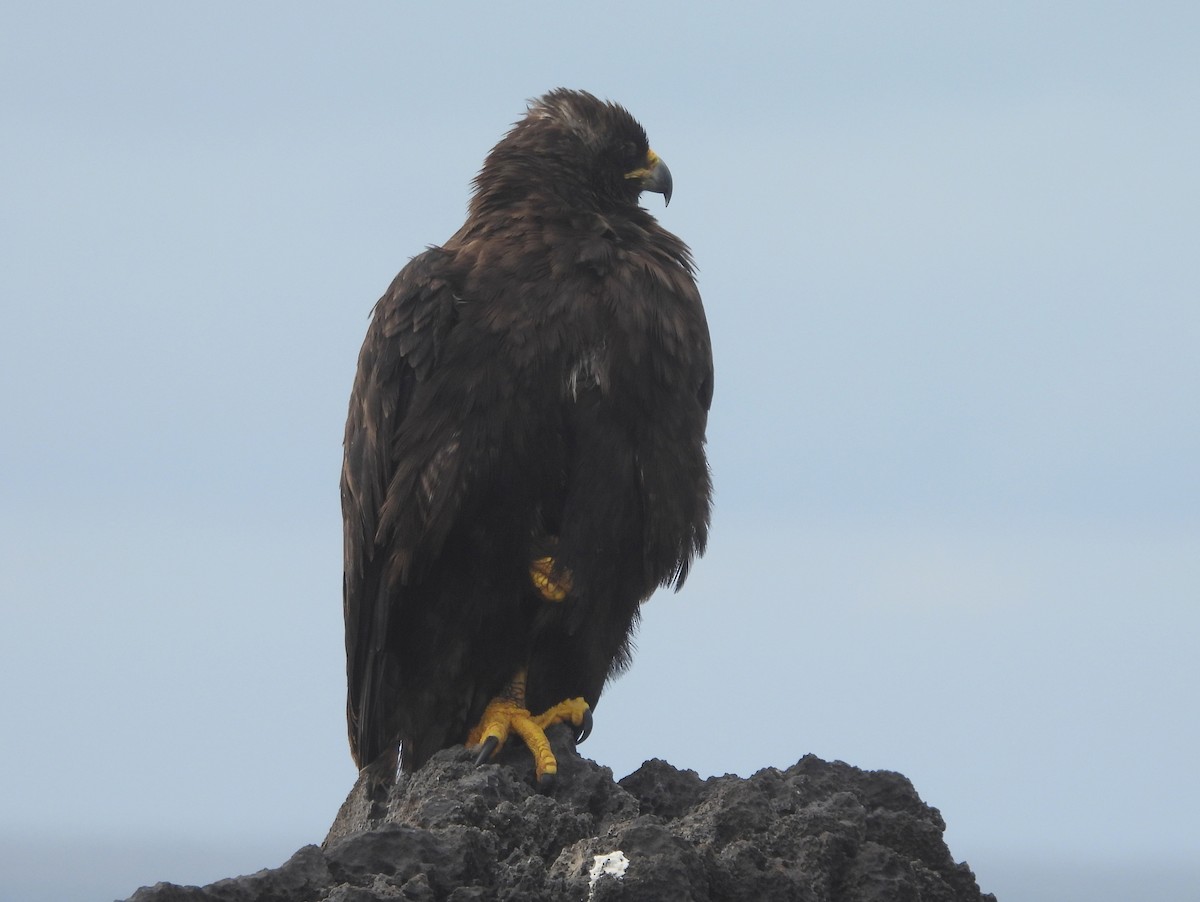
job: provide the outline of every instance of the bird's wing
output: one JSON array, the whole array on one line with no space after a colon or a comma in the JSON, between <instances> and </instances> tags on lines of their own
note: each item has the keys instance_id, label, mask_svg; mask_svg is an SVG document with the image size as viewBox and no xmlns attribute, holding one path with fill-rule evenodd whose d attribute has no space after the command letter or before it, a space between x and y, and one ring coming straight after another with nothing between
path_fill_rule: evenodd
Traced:
<instances>
[{"instance_id":1,"label":"bird's wing","mask_svg":"<svg viewBox=\"0 0 1200 902\"><path fill-rule=\"evenodd\" d=\"M456 321L456 294L450 272L451 254L432 248L409 262L378 302L359 357L345 433L341 493L344 527L344 600L348 688L347 711L351 750L360 768L394 748L398 670L388 646L389 624L403 606L406 582L423 555L431 554L430 537L444 536L455 516L462 489L461 459L452 418L438 415L431 385L442 346Z\"/></svg>"}]
</instances>

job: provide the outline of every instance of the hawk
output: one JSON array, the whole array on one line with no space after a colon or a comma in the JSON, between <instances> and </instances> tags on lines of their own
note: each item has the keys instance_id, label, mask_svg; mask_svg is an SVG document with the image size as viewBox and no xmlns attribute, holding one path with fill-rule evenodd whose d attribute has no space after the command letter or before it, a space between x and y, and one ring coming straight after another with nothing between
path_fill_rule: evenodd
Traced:
<instances>
[{"instance_id":1,"label":"hawk","mask_svg":"<svg viewBox=\"0 0 1200 902\"><path fill-rule=\"evenodd\" d=\"M439 749L465 743L485 762L515 731L534 754L538 784L551 785L558 767L543 731L553 723L568 723L582 742L607 679L628 666L640 605L660 586L680 586L707 539L712 484L703 446L714 380L710 339L689 249L638 203L643 191L671 197L672 175L628 110L582 91L557 89L530 103L526 113L489 153L476 180L466 222L450 239L410 260L377 303L358 360L345 434L341 492L344 526L344 586L350 747L359 768L415 770Z\"/></svg>"}]
</instances>

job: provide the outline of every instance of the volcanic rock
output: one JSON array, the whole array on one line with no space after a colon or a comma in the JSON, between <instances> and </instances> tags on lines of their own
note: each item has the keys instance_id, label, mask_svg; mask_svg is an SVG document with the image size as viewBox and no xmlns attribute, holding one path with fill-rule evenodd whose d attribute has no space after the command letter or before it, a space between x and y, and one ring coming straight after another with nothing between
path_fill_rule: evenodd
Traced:
<instances>
[{"instance_id":1,"label":"volcanic rock","mask_svg":"<svg viewBox=\"0 0 1200 902\"><path fill-rule=\"evenodd\" d=\"M766 768L746 778L730 775L706 779L654 759L617 783L610 770L575 754L566 729L551 732L561 771L551 794L536 791L529 754L519 744L485 766L474 767L472 753L459 747L438 753L419 771L382 786L366 771L349 795L321 847L305 846L280 867L195 888L162 883L138 890L128 902L332 902L514 900L557 902L788 900L817 902L973 902L995 898L981 893L967 864L955 863L942 838L945 825L938 811L922 802L909 781L898 773L864 770L808 755L786 769Z\"/></svg>"}]
</instances>

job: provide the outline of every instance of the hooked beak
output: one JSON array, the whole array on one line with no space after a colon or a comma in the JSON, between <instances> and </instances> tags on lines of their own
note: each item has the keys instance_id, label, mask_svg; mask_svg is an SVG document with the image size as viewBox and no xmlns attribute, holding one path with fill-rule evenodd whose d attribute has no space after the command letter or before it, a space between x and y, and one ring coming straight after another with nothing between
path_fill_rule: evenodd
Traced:
<instances>
[{"instance_id":1,"label":"hooked beak","mask_svg":"<svg viewBox=\"0 0 1200 902\"><path fill-rule=\"evenodd\" d=\"M646 159L646 165L626 174L625 178L638 180L641 190L662 194L665 200L665 206L669 205L671 199L673 187L673 180L669 169L665 163L653 150L649 150Z\"/></svg>"}]
</instances>

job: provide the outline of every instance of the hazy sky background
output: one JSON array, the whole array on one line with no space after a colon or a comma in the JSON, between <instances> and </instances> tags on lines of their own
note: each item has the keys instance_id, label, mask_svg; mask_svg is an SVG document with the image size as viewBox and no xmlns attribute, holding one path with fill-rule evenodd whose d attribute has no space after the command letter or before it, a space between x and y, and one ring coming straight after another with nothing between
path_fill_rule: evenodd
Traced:
<instances>
[{"instance_id":1,"label":"hazy sky background","mask_svg":"<svg viewBox=\"0 0 1200 902\"><path fill-rule=\"evenodd\" d=\"M694 249L713 333L718 381L708 440L717 491L712 547L680 595L658 595L646 609L634 669L606 692L584 752L622 776L653 756L707 775L789 765L805 753L904 773L947 820L949 846L1001 900L1194 899L1200 879L1197 689L1200 677L1200 6L1189 3L516 4L39 2L0 9L0 604L0 900L110 900L160 880L197 884L282 863L299 845L320 841L355 776L345 739L338 474L346 399L371 306L406 259L458 228L479 163L532 97L558 85L585 88L630 107L676 176L673 205L646 204Z\"/></svg>"}]
</instances>

